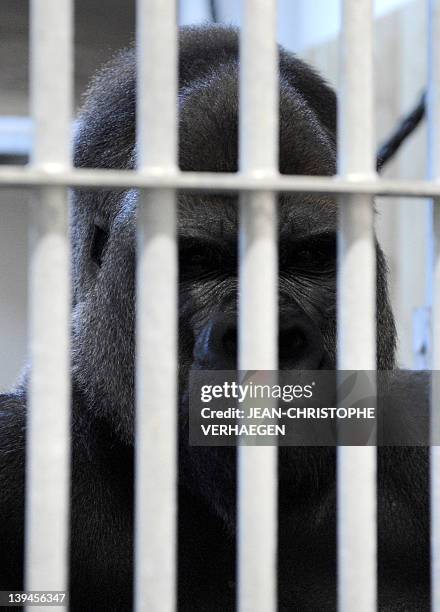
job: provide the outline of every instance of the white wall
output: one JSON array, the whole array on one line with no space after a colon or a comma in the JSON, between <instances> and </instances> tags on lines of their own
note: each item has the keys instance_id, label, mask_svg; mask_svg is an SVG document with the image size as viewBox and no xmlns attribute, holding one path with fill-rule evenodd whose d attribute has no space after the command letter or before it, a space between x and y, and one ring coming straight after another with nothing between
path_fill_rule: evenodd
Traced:
<instances>
[{"instance_id":1,"label":"white wall","mask_svg":"<svg viewBox=\"0 0 440 612\"><path fill-rule=\"evenodd\" d=\"M20 191L0 190L0 341L0 391L9 387L16 379L25 359L27 335L26 325L27 293L27 193Z\"/></svg>"},{"instance_id":2,"label":"white wall","mask_svg":"<svg viewBox=\"0 0 440 612\"><path fill-rule=\"evenodd\" d=\"M27 352L27 194L18 191L0 190L0 390L9 388L17 378L25 361ZM80 101L80 96L94 71L120 48L129 45L133 39L134 25L134 0L106 0L75 0L75 75L76 103ZM0 0L0 117L13 115L22 118L28 115L28 0ZM23 131L20 142L16 142L15 151L19 152L21 145L29 135Z\"/></svg>"},{"instance_id":3,"label":"white wall","mask_svg":"<svg viewBox=\"0 0 440 612\"><path fill-rule=\"evenodd\" d=\"M425 0L400 1L398 9L387 11L394 3L386 3L382 3L375 25L374 53L375 57L375 111L377 144L382 142L396 125L400 118L413 108L427 82L427 53L426 46L427 16ZM430 300L427 294L428 285L429 232L430 227L427 201L401 198L378 198L377 203L379 214L376 222L379 238L387 256L390 268L390 293L399 336L398 361L404 367L422 367L421 359L416 359L414 349L414 316L417 310L426 306ZM422 125L404 144L394 160L387 165L383 176L409 179L426 178L426 123ZM300 55L313 64L333 85L337 85L339 51L337 36L302 49Z\"/></svg>"},{"instance_id":4,"label":"white wall","mask_svg":"<svg viewBox=\"0 0 440 612\"><path fill-rule=\"evenodd\" d=\"M316 46L335 38L339 34L341 14L341 0L278 0L278 41L289 50L299 53L312 46ZM215 0L215 3L219 21L236 25L240 25L242 2L238 0ZM188 23L191 17L195 22L209 18L208 0L182 0L184 22ZM376 18L382 16L408 3L411 0L375 0L374 6Z\"/></svg>"}]
</instances>

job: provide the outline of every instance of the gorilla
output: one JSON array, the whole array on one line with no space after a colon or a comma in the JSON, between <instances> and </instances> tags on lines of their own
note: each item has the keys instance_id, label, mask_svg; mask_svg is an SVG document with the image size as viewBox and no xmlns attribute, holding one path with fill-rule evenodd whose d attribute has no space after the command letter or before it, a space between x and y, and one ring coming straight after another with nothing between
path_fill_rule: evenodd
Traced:
<instances>
[{"instance_id":1,"label":"gorilla","mask_svg":"<svg viewBox=\"0 0 440 612\"><path fill-rule=\"evenodd\" d=\"M74 190L71 195L73 303L72 328L72 460L70 582L71 608L76 611L123 611L132 609L133 569L133 505L135 250L137 190ZM237 197L186 193L178 196L179 284L179 445L178 610L233 611L236 600L235 549L236 455L234 447L195 447L188 444L188 379L191 368L230 369L236 368L237 268ZM331 196L294 194L279 195L279 356L281 369L335 369L336 358L336 266L337 204ZM336 608L336 516L335 447L287 447L279 449L279 513L278 592L279 610L330 611ZM238 126L238 33L231 28L202 26L180 30L179 123L179 165L183 171L237 172ZM429 610L429 537L428 458L426 447L378 448L378 565L379 609L385 611ZM334 175L336 161L336 95L309 66L280 48L280 83L279 168L282 174ZM74 166L86 168L135 169L135 54L132 49L121 52L98 73L88 91L79 117L74 150ZM26 373L13 391L0 397L0 590L22 589L26 390ZM385 258L377 245L377 361L379 370L395 369L396 332L388 296ZM427 395L422 381L417 390L417 380L406 386L401 396Z\"/></svg>"}]
</instances>

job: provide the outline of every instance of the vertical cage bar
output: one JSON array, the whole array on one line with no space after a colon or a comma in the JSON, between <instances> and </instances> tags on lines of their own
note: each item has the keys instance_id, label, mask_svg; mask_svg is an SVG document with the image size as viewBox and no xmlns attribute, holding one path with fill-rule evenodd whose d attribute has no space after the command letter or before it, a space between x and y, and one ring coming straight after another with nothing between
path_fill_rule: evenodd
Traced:
<instances>
[{"instance_id":1,"label":"vertical cage bar","mask_svg":"<svg viewBox=\"0 0 440 612\"><path fill-rule=\"evenodd\" d=\"M66 590L68 586L69 492L70 474L70 362L69 356L70 266L70 252L68 234L67 189L59 187L40 189L31 207L30 304L30 346L31 366L28 423L26 489L25 588L29 590ZM32 0L31 7L30 74L31 82L31 111L35 126L35 138L32 159L32 165L50 172L61 172L70 166L70 138L72 79L72 0Z\"/></svg>"},{"instance_id":2,"label":"vertical cage bar","mask_svg":"<svg viewBox=\"0 0 440 612\"><path fill-rule=\"evenodd\" d=\"M136 376L136 469L135 492L136 505L135 520L135 609L139 612L171 612L176 607L176 520L177 366L177 263L175 193L173 189L141 191L138 213ZM159 173L175 173L177 161L177 47L176 5L175 0L137 0L137 151L139 171L151 171Z\"/></svg>"},{"instance_id":3,"label":"vertical cage bar","mask_svg":"<svg viewBox=\"0 0 440 612\"><path fill-rule=\"evenodd\" d=\"M354 195L341 198L340 204L340 237L338 251L338 368L342 370L376 370L376 265L373 220L373 200L371 196ZM376 609L376 447L338 447L337 475L338 523L338 609L342 612L371 612ZM343 14L341 52L338 129L338 170L340 175L372 175L374 170L373 107L372 0L343 0Z\"/></svg>"},{"instance_id":4,"label":"vertical cage bar","mask_svg":"<svg viewBox=\"0 0 440 612\"><path fill-rule=\"evenodd\" d=\"M432 302L432 350L431 427L430 469L431 491L430 497L431 509L431 605L433 612L440 612L440 445L440 381L437 373L440 369L440 200L434 199L432 203L433 217L433 247ZM434 180L440 180L440 42L440 0L428 0L429 46L429 77L427 103L428 133L428 149L429 179Z\"/></svg>"},{"instance_id":5,"label":"vertical cage bar","mask_svg":"<svg viewBox=\"0 0 440 612\"><path fill-rule=\"evenodd\" d=\"M276 370L278 337L277 326L277 222L275 194L268 192L241 194L240 204L239 313L239 370L255 369ZM277 608L276 585L277 519L277 447L240 446L238 450L238 607L241 612L271 612ZM276 42L276 2L268 0L245 0L240 50L240 170L256 174L270 174L278 171L278 52Z\"/></svg>"}]
</instances>

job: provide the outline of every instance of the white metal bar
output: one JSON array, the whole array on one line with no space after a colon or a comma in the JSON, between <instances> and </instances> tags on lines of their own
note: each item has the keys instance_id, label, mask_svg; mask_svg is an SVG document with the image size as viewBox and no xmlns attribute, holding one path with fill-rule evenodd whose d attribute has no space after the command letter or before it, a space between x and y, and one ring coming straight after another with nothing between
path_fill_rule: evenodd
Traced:
<instances>
[{"instance_id":1,"label":"white metal bar","mask_svg":"<svg viewBox=\"0 0 440 612\"><path fill-rule=\"evenodd\" d=\"M32 206L30 276L30 337L31 371L29 403L27 454L26 501L25 587L29 590L66 590L68 586L69 495L70 473L70 388L69 361L70 253L68 237L67 192L63 187L42 188ZM35 130L35 140L32 159L33 167L38 171L53 173L67 171L70 161L70 135L72 76L72 0L32 0L31 8L31 104Z\"/></svg>"},{"instance_id":2,"label":"white metal bar","mask_svg":"<svg viewBox=\"0 0 440 612\"><path fill-rule=\"evenodd\" d=\"M176 608L176 513L177 482L176 471L177 417L177 253L175 227L175 191L169 188L162 190L155 189L141 193L138 215L136 387L136 475L135 486L136 508L135 531L135 609L139 612L170 612ZM146 172L170 177L177 171L177 33L175 0L137 0L137 55L138 69L137 144L139 176Z\"/></svg>"},{"instance_id":3,"label":"white metal bar","mask_svg":"<svg viewBox=\"0 0 440 612\"><path fill-rule=\"evenodd\" d=\"M243 193L240 200L239 327L239 370L256 369L277 370L277 326L277 221L275 196L272 191ZM240 170L255 176L276 176L278 163L278 52L276 42L276 9L274 0L245 0L240 48ZM277 531L277 447L240 446L238 451L238 609L242 612L271 612L277 609L276 571Z\"/></svg>"},{"instance_id":4,"label":"white metal bar","mask_svg":"<svg viewBox=\"0 0 440 612\"><path fill-rule=\"evenodd\" d=\"M340 199L340 234L338 258L338 368L344 370L376 370L376 346L375 305L376 265L373 224L373 201L371 195L350 195ZM338 525L338 609L342 612L372 612L376 607L376 447L338 447L337 473ZM343 0L343 9L338 128L338 169L341 176L359 176L372 179L374 170L372 34L372 0Z\"/></svg>"},{"instance_id":5,"label":"white metal bar","mask_svg":"<svg viewBox=\"0 0 440 612\"><path fill-rule=\"evenodd\" d=\"M431 544L431 607L434 612L440 612L440 445L440 381L438 375L440 368L440 198L432 201L433 216L433 243L432 304L432 367L431 406L431 437L430 462ZM429 40L429 77L427 103L428 133L428 151L429 177L433 180L440 178L440 43L440 0L429 0L428 5Z\"/></svg>"},{"instance_id":6,"label":"white metal bar","mask_svg":"<svg viewBox=\"0 0 440 612\"><path fill-rule=\"evenodd\" d=\"M327 193L332 195L355 194L386 196L405 196L419 198L440 197L440 181L388 179L369 177L363 175L344 177L290 176L286 175L274 176L245 173L215 173L177 172L173 175L147 171L140 173L135 171L117 170L97 170L77 169L54 173L49 173L43 170L16 166L2 166L0 170L0 188L8 188L18 186L22 188L29 188L43 186L60 186L81 187L90 189L113 188L168 188L194 192L220 192L257 191Z\"/></svg>"}]
</instances>

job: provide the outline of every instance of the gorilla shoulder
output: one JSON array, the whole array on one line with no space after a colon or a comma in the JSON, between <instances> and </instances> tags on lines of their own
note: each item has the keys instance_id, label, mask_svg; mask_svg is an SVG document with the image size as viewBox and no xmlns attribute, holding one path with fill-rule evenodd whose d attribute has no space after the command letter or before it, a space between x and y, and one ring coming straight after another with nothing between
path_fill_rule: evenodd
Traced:
<instances>
[{"instance_id":1,"label":"gorilla shoulder","mask_svg":"<svg viewBox=\"0 0 440 612\"><path fill-rule=\"evenodd\" d=\"M3 465L3 457L14 455L24 451L25 436L26 398L25 393L21 391L0 394L0 466ZM0 470L0 483L2 479L2 474Z\"/></svg>"},{"instance_id":2,"label":"gorilla shoulder","mask_svg":"<svg viewBox=\"0 0 440 612\"><path fill-rule=\"evenodd\" d=\"M22 578L24 522L24 493L25 471L25 410L26 402L24 393L19 392L0 395L0 550L8 553L0 555L0 590L20 590Z\"/></svg>"}]
</instances>

